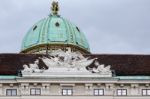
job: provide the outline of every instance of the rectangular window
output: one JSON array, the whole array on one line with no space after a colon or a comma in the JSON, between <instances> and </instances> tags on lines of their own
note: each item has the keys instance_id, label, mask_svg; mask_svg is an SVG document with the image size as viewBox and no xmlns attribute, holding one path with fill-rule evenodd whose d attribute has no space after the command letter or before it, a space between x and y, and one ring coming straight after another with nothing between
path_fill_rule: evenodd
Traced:
<instances>
[{"instance_id":1,"label":"rectangular window","mask_svg":"<svg viewBox=\"0 0 150 99\"><path fill-rule=\"evenodd\" d=\"M126 96L127 94L127 89L118 89L117 91L117 95L120 96Z\"/></svg>"},{"instance_id":2,"label":"rectangular window","mask_svg":"<svg viewBox=\"0 0 150 99\"><path fill-rule=\"evenodd\" d=\"M9 96L16 96L17 94L17 89L7 89L6 91L6 95Z\"/></svg>"},{"instance_id":3,"label":"rectangular window","mask_svg":"<svg viewBox=\"0 0 150 99\"><path fill-rule=\"evenodd\" d=\"M73 90L71 89L62 89L62 95L66 96L70 96L73 95Z\"/></svg>"},{"instance_id":4,"label":"rectangular window","mask_svg":"<svg viewBox=\"0 0 150 99\"><path fill-rule=\"evenodd\" d=\"M94 89L94 95L97 96L103 96L104 94L104 89Z\"/></svg>"},{"instance_id":5,"label":"rectangular window","mask_svg":"<svg viewBox=\"0 0 150 99\"><path fill-rule=\"evenodd\" d=\"M30 95L41 95L41 89L39 88L31 88L30 91Z\"/></svg>"},{"instance_id":6,"label":"rectangular window","mask_svg":"<svg viewBox=\"0 0 150 99\"><path fill-rule=\"evenodd\" d=\"M145 96L150 96L150 89L142 89L142 95Z\"/></svg>"}]
</instances>

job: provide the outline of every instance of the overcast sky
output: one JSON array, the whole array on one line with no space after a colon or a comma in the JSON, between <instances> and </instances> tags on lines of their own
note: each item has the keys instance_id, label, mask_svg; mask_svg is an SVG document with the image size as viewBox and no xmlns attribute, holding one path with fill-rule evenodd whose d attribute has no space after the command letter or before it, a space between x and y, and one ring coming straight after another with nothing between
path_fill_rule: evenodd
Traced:
<instances>
[{"instance_id":1,"label":"overcast sky","mask_svg":"<svg viewBox=\"0 0 150 99\"><path fill-rule=\"evenodd\" d=\"M150 0L59 0L60 8L60 15L65 18L69 20L75 24L83 31L87 38L89 42L92 53L97 53L102 54L100 53L129 54L150 54ZM16 53L20 52L22 40L29 28L35 23L50 14L50 5L53 0L0 0L0 53Z\"/></svg>"}]
</instances>

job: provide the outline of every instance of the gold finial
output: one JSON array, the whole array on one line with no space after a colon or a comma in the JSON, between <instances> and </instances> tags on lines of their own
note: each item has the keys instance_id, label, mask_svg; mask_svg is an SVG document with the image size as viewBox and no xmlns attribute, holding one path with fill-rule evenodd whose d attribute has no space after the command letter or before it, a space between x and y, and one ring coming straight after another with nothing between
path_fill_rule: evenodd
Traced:
<instances>
[{"instance_id":1,"label":"gold finial","mask_svg":"<svg viewBox=\"0 0 150 99\"><path fill-rule=\"evenodd\" d=\"M54 15L58 15L59 7L58 2L54 1L53 0L51 9L52 11L53 16Z\"/></svg>"}]
</instances>

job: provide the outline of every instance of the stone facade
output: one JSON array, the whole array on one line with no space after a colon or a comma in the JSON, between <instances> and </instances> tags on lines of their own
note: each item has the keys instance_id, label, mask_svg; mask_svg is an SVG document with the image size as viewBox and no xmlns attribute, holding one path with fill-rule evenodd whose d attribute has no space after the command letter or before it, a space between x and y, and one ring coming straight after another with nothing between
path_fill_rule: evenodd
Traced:
<instances>
[{"instance_id":1,"label":"stone facade","mask_svg":"<svg viewBox=\"0 0 150 99\"><path fill-rule=\"evenodd\" d=\"M3 99L35 99L33 98L46 99L51 98L51 99L55 98L56 99L68 98L82 99L86 98L91 99L97 99L101 98L106 99L136 99L134 98L141 99L149 99L150 91L150 81L145 79L146 80L122 80L118 78L113 77L111 78L85 78L46 78L40 79L42 78L37 78L31 79L33 78L27 78L17 77L14 79L1 79L0 92L0 98ZM15 95L9 94L8 96L7 90L9 90L10 89L14 89L16 90L16 94ZM62 93L63 89L66 90L72 90L71 93L72 94L67 95ZM148 90L147 95L144 95L143 89L144 90ZM94 91L97 90L101 90L101 93L98 93ZM33 93L32 94L31 90L34 89ZM38 89L36 94L35 90ZM123 91L124 89L124 92L121 92L121 90Z\"/></svg>"}]
</instances>

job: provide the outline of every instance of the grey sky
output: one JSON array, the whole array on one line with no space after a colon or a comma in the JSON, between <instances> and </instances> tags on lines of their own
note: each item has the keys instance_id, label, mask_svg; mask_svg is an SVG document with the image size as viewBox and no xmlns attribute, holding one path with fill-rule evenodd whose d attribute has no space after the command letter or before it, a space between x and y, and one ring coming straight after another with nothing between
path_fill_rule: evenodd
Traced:
<instances>
[{"instance_id":1,"label":"grey sky","mask_svg":"<svg viewBox=\"0 0 150 99\"><path fill-rule=\"evenodd\" d=\"M108 53L131 54L150 54L150 0L59 0L60 4L60 14L65 18L76 24L83 31L87 38L89 42L92 53ZM50 12L50 4L53 0L0 0L0 53L16 53L20 51L21 47L21 43L24 36L30 27L41 19L47 16Z\"/></svg>"}]
</instances>

